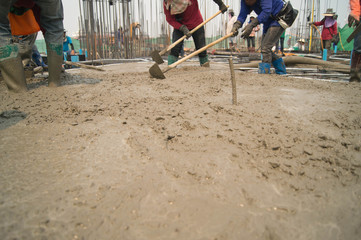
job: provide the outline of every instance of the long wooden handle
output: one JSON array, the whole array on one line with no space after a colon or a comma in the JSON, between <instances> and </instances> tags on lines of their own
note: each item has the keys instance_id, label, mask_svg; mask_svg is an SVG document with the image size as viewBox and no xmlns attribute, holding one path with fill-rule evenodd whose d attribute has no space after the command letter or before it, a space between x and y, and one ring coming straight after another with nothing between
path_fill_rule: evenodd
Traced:
<instances>
[{"instance_id":1,"label":"long wooden handle","mask_svg":"<svg viewBox=\"0 0 361 240\"><path fill-rule=\"evenodd\" d=\"M348 43L352 41L355 37L355 35L361 31L361 24L359 24L357 28L353 31L347 39L347 41Z\"/></svg>"},{"instance_id":2,"label":"long wooden handle","mask_svg":"<svg viewBox=\"0 0 361 240\"><path fill-rule=\"evenodd\" d=\"M227 35L209 44L185 57L170 65L169 65L167 70L166 71L170 70L170 69L175 67L183 62L196 55L211 47L220 42L228 38L233 36L233 32L232 32Z\"/></svg>"},{"instance_id":3,"label":"long wooden handle","mask_svg":"<svg viewBox=\"0 0 361 240\"><path fill-rule=\"evenodd\" d=\"M169 51L170 50L175 46L184 40L187 36L185 35L179 39L175 42L173 43L165 49L160 52L159 54L162 55ZM200 24L195 28L190 31L191 35L192 34L207 23L218 15L223 11L219 10L218 12L211 17L209 18L205 21ZM227 8L229 7L227 4Z\"/></svg>"}]
</instances>

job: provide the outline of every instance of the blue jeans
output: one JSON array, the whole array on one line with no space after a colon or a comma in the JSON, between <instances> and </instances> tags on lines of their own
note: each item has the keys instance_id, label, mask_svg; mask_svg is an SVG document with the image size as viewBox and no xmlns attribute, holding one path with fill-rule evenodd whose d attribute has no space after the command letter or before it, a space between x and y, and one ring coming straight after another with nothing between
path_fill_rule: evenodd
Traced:
<instances>
[{"instance_id":1,"label":"blue jeans","mask_svg":"<svg viewBox=\"0 0 361 240\"><path fill-rule=\"evenodd\" d=\"M40 15L40 19L41 27L45 29L44 37L46 42L56 45L62 45L63 39L63 29L64 31L63 22L63 8L61 0L32 0L41 8ZM11 38L12 40L11 32L9 24L8 15L10 8L17 0L1 0L0 9L0 47L2 47L11 44Z\"/></svg>"}]
</instances>

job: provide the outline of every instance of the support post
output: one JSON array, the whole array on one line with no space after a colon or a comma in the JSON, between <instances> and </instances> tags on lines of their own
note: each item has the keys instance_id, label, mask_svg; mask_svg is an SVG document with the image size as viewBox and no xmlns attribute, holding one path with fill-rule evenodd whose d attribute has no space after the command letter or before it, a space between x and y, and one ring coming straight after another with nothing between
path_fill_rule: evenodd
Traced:
<instances>
[{"instance_id":1,"label":"support post","mask_svg":"<svg viewBox=\"0 0 361 240\"><path fill-rule=\"evenodd\" d=\"M237 105L237 93L236 86L235 75L233 61L232 57L229 58L229 63L231 75L232 89L232 103L233 105Z\"/></svg>"}]
</instances>

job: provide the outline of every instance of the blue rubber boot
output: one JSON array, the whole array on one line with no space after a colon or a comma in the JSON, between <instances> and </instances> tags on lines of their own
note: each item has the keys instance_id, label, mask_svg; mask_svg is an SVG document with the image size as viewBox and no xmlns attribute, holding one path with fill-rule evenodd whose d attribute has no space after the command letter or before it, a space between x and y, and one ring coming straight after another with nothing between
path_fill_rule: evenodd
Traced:
<instances>
[{"instance_id":1,"label":"blue rubber boot","mask_svg":"<svg viewBox=\"0 0 361 240\"><path fill-rule=\"evenodd\" d=\"M261 74L270 74L270 69L271 65L268 63L259 63L258 73Z\"/></svg>"},{"instance_id":2,"label":"blue rubber boot","mask_svg":"<svg viewBox=\"0 0 361 240\"><path fill-rule=\"evenodd\" d=\"M170 65L178 61L178 58L170 54L169 56L168 54L168 65Z\"/></svg>"},{"instance_id":3,"label":"blue rubber boot","mask_svg":"<svg viewBox=\"0 0 361 240\"><path fill-rule=\"evenodd\" d=\"M274 66L276 74L283 75L287 74L286 69L285 63L284 62L282 58L280 58L272 62L273 67Z\"/></svg>"}]
</instances>

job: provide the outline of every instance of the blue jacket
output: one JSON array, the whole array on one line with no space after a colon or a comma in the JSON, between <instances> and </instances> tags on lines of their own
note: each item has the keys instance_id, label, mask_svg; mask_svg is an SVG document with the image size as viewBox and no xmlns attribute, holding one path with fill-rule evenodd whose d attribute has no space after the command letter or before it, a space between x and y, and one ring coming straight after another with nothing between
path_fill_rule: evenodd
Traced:
<instances>
[{"instance_id":1,"label":"blue jacket","mask_svg":"<svg viewBox=\"0 0 361 240\"><path fill-rule=\"evenodd\" d=\"M281 0L257 0L255 4L252 6L248 6L246 5L244 0L241 0L241 10L239 15L237 19L239 21L243 24L244 23L246 19L248 14L249 14L253 11L258 15L258 19L260 24L263 24L263 30L264 34L265 34L270 26L280 26L277 21L276 21L270 16L272 15L274 16L278 14L283 7L285 3Z\"/></svg>"}]
</instances>

